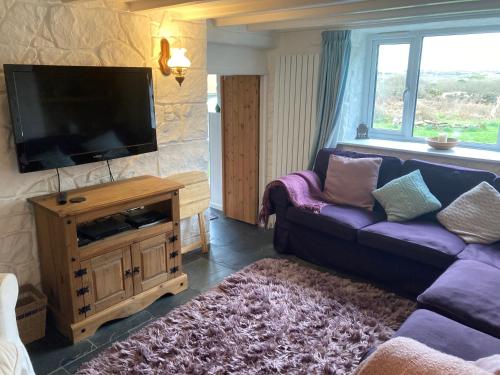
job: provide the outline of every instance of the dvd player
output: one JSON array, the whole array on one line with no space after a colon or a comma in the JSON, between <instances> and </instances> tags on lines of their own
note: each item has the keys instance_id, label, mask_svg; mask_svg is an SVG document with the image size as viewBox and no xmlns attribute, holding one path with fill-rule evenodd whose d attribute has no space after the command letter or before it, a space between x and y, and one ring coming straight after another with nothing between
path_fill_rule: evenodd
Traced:
<instances>
[{"instance_id":1,"label":"dvd player","mask_svg":"<svg viewBox=\"0 0 500 375\"><path fill-rule=\"evenodd\" d=\"M167 214L165 213L145 208L140 209L136 209L129 211L125 214L126 218L126 222L136 228L141 228L153 224L165 221L167 218Z\"/></svg>"},{"instance_id":2,"label":"dvd player","mask_svg":"<svg viewBox=\"0 0 500 375\"><path fill-rule=\"evenodd\" d=\"M80 225L78 227L78 237L90 239L92 241L96 241L112 235L120 233L134 228L129 223L125 222L123 215L113 215L113 216L101 219L99 219L89 223Z\"/></svg>"}]
</instances>

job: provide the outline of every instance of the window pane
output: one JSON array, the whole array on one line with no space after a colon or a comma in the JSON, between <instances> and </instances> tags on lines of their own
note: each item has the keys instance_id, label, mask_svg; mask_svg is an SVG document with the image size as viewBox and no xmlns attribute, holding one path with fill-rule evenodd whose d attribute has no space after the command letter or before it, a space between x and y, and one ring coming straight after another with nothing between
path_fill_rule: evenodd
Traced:
<instances>
[{"instance_id":1,"label":"window pane","mask_svg":"<svg viewBox=\"0 0 500 375\"><path fill-rule=\"evenodd\" d=\"M487 34L478 34L426 37L423 44L419 86L414 129L414 137L429 137L436 136L440 133L446 133L451 137L456 137L462 141L496 145L500 126L500 48L500 33L491 33Z\"/></svg>"},{"instance_id":2,"label":"window pane","mask_svg":"<svg viewBox=\"0 0 500 375\"><path fill-rule=\"evenodd\" d=\"M410 46L409 44L388 44L379 46L379 52L377 70L375 100L373 122L373 128L398 131L402 130L402 125L404 102L403 96L406 86L406 79Z\"/></svg>"}]
</instances>

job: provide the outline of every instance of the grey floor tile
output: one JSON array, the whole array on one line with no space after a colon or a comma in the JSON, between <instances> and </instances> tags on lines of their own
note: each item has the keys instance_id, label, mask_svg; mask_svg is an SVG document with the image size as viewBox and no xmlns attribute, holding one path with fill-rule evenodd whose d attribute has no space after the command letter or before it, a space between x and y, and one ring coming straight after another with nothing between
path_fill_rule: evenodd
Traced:
<instances>
[{"instance_id":1,"label":"grey floor tile","mask_svg":"<svg viewBox=\"0 0 500 375\"><path fill-rule=\"evenodd\" d=\"M67 371L62 367L54 371L49 374L50 375L67 375L70 373Z\"/></svg>"},{"instance_id":2,"label":"grey floor tile","mask_svg":"<svg viewBox=\"0 0 500 375\"><path fill-rule=\"evenodd\" d=\"M89 340L91 342L98 348L108 343L115 341L117 336L132 329L136 327L141 326L145 323L150 321L155 317L147 310L143 310L127 318L122 319L106 323L105 325L101 326L98 330Z\"/></svg>"},{"instance_id":3,"label":"grey floor tile","mask_svg":"<svg viewBox=\"0 0 500 375\"><path fill-rule=\"evenodd\" d=\"M46 334L44 338L28 345L27 347L35 372L39 375L48 374L62 367L66 364L95 350L96 346L87 340L73 344L49 325L46 330Z\"/></svg>"}]
</instances>

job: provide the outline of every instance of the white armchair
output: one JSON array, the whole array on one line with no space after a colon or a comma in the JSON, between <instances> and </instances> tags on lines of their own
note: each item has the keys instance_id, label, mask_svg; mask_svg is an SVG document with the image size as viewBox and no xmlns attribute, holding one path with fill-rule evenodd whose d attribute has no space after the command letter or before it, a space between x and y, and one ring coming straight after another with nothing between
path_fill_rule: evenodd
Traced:
<instances>
[{"instance_id":1,"label":"white armchair","mask_svg":"<svg viewBox=\"0 0 500 375\"><path fill-rule=\"evenodd\" d=\"M15 310L19 290L16 277L12 274L4 274L0 273L0 375L30 375L35 374L27 352L20 338L17 326Z\"/></svg>"}]
</instances>

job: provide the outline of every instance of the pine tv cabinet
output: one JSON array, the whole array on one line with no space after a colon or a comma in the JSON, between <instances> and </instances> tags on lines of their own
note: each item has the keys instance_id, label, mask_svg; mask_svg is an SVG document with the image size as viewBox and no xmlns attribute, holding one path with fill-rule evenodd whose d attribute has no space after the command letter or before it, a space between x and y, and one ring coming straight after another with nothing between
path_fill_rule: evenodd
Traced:
<instances>
[{"instance_id":1,"label":"pine tv cabinet","mask_svg":"<svg viewBox=\"0 0 500 375\"><path fill-rule=\"evenodd\" d=\"M184 186L174 181L151 176L143 176L135 178L68 191L68 203L59 205L54 194L29 199L34 208L43 291L48 296L48 306L58 330L74 343L93 335L102 324L108 321L129 316L147 307L162 295L179 293L188 287L187 275L182 272L180 242L179 189ZM167 213L166 221L138 229L130 230L78 247L77 225L139 207L150 207ZM85 202L70 203L70 198L85 197Z\"/></svg>"}]
</instances>

